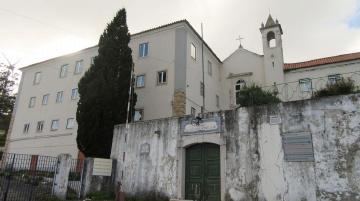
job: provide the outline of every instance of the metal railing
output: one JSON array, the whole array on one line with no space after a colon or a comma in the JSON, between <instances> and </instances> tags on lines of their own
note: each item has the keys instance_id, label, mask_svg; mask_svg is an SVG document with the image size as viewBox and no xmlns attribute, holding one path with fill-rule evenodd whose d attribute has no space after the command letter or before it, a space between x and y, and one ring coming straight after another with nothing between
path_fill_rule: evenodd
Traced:
<instances>
[{"instance_id":1,"label":"metal railing","mask_svg":"<svg viewBox=\"0 0 360 201\"><path fill-rule=\"evenodd\" d=\"M295 81L278 84L267 86L261 87L266 91L271 91L277 94L277 96L280 100L284 102L298 100L309 99L313 97L318 91L325 88L329 85L343 79L349 79L353 81L356 87L356 90L359 90L360 82L360 71L353 72L339 74L335 74L334 76L328 76L312 78L307 78Z\"/></svg>"},{"instance_id":2,"label":"metal railing","mask_svg":"<svg viewBox=\"0 0 360 201\"><path fill-rule=\"evenodd\" d=\"M58 158L54 157L33 155L13 154L4 153L2 156L0 166L0 201L38 201L45 200L52 196L54 179L56 172Z\"/></svg>"}]
</instances>

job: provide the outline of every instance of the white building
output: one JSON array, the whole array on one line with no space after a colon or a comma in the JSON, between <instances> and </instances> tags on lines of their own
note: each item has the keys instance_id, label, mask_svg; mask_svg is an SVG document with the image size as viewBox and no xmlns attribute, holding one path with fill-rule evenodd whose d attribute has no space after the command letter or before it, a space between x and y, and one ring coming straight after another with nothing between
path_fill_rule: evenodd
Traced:
<instances>
[{"instance_id":1,"label":"white building","mask_svg":"<svg viewBox=\"0 0 360 201\"><path fill-rule=\"evenodd\" d=\"M236 100L236 94L245 83L255 83L265 88L271 88L275 83L281 99L285 101L302 99L311 97L312 89L323 87L326 83L338 80L341 76L350 77L356 81L360 81L360 53L342 55L298 63L286 64L283 58L282 38L283 33L281 25L270 16L265 24L261 25L260 31L263 43L263 55L259 55L240 47L222 62L189 23L185 20L175 22L131 35L130 47L133 51L133 58L137 77L136 86L136 92L138 96L136 117L145 120L200 113L203 102L203 93L205 93L205 112L223 110L237 107ZM92 60L97 54L97 45L75 53L51 59L22 68L22 76L11 127L11 133L8 137L7 146L7 152L46 155L57 155L61 153L69 153L76 157L78 153L76 142L77 125L75 119L78 98L77 89L77 83L86 70L90 67ZM204 65L204 76L205 90L202 86L203 76L202 65ZM203 46L203 61L202 58L202 44Z\"/></svg>"}]
</instances>

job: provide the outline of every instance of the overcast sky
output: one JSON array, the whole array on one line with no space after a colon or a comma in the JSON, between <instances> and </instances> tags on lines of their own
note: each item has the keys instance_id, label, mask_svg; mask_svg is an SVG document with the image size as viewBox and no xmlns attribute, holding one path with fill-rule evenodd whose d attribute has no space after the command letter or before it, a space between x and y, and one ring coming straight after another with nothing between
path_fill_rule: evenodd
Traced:
<instances>
[{"instance_id":1,"label":"overcast sky","mask_svg":"<svg viewBox=\"0 0 360 201\"><path fill-rule=\"evenodd\" d=\"M123 7L127 8L129 32L133 33L182 19L187 19L200 33L200 23L204 23L204 38L214 51L222 60L236 50L239 44L235 39L240 35L244 38L243 43L244 48L262 55L261 35L259 31L261 22L265 22L269 13L281 23L284 32L283 39L283 45L285 62L297 62L316 58L360 51L360 0L205 0L50 0L0 0L0 52L4 53L12 62L21 61L16 65L19 67L78 50L97 44L99 37L106 25L113 17L117 10ZM0 61L4 60L0 54Z\"/></svg>"}]
</instances>

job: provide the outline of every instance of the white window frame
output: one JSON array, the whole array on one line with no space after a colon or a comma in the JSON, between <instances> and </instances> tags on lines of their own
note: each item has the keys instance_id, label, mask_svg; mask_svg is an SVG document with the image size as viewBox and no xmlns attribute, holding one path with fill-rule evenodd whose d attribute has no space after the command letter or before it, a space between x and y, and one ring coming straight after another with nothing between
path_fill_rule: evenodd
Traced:
<instances>
[{"instance_id":1,"label":"white window frame","mask_svg":"<svg viewBox=\"0 0 360 201\"><path fill-rule=\"evenodd\" d=\"M328 83L330 84L334 84L338 81L342 79L342 78L341 74L331 74L333 75L328 75Z\"/></svg>"},{"instance_id":2,"label":"white window frame","mask_svg":"<svg viewBox=\"0 0 360 201\"><path fill-rule=\"evenodd\" d=\"M63 93L64 95L63 91L58 91L56 94L56 103L62 103L63 101Z\"/></svg>"},{"instance_id":3,"label":"white window frame","mask_svg":"<svg viewBox=\"0 0 360 201\"><path fill-rule=\"evenodd\" d=\"M50 131L51 129L51 131L55 131L59 130L60 125L59 125L60 123L59 119L55 119L51 121ZM55 124L56 126L54 129ZM56 125L55 123L56 121Z\"/></svg>"},{"instance_id":4,"label":"white window frame","mask_svg":"<svg viewBox=\"0 0 360 201\"><path fill-rule=\"evenodd\" d=\"M196 46L192 43L191 42L190 49L190 55L192 59L196 60Z\"/></svg>"},{"instance_id":5,"label":"white window frame","mask_svg":"<svg viewBox=\"0 0 360 201\"><path fill-rule=\"evenodd\" d=\"M149 43L147 42L143 42L145 43L140 43L139 46L139 57L142 58L147 57L149 53Z\"/></svg>"},{"instance_id":6,"label":"white window frame","mask_svg":"<svg viewBox=\"0 0 360 201\"><path fill-rule=\"evenodd\" d=\"M134 117L134 122L139 121L143 121L144 119L144 109L142 108L137 108L136 110L135 108ZM137 111L140 115L140 119L136 119Z\"/></svg>"},{"instance_id":7,"label":"white window frame","mask_svg":"<svg viewBox=\"0 0 360 201\"><path fill-rule=\"evenodd\" d=\"M66 122L66 129L73 129L75 125L75 118L68 118Z\"/></svg>"},{"instance_id":8,"label":"white window frame","mask_svg":"<svg viewBox=\"0 0 360 201\"><path fill-rule=\"evenodd\" d=\"M78 88L73 88L71 91L71 100L75 100L78 99Z\"/></svg>"},{"instance_id":9,"label":"white window frame","mask_svg":"<svg viewBox=\"0 0 360 201\"><path fill-rule=\"evenodd\" d=\"M44 121L38 121L37 123L36 132L40 133L43 132L44 128Z\"/></svg>"},{"instance_id":10,"label":"white window frame","mask_svg":"<svg viewBox=\"0 0 360 201\"><path fill-rule=\"evenodd\" d=\"M30 97L29 102L28 108L29 107L30 108L34 108L36 104L36 97Z\"/></svg>"},{"instance_id":11,"label":"white window frame","mask_svg":"<svg viewBox=\"0 0 360 201\"><path fill-rule=\"evenodd\" d=\"M93 65L94 65L95 56L91 57L91 59L90 64Z\"/></svg>"},{"instance_id":12,"label":"white window frame","mask_svg":"<svg viewBox=\"0 0 360 201\"><path fill-rule=\"evenodd\" d=\"M30 123L26 123L25 125L24 123L23 132L24 134L28 133L30 128Z\"/></svg>"},{"instance_id":13,"label":"white window frame","mask_svg":"<svg viewBox=\"0 0 360 201\"><path fill-rule=\"evenodd\" d=\"M245 80L241 79L238 79L235 84L235 88L234 86L235 92L235 104L238 105L238 101L237 97L238 97L237 95L241 90L245 85L246 87L246 83ZM238 87L240 88L237 88Z\"/></svg>"},{"instance_id":14,"label":"white window frame","mask_svg":"<svg viewBox=\"0 0 360 201\"><path fill-rule=\"evenodd\" d=\"M167 70L161 70L163 71L158 71L157 74L157 85L162 85L167 84L168 76L167 74ZM165 82L164 79L164 73L165 75Z\"/></svg>"},{"instance_id":15,"label":"white window frame","mask_svg":"<svg viewBox=\"0 0 360 201\"><path fill-rule=\"evenodd\" d=\"M212 68L213 70L212 66L212 62L208 60L208 75L211 76L212 76Z\"/></svg>"},{"instance_id":16,"label":"white window frame","mask_svg":"<svg viewBox=\"0 0 360 201\"><path fill-rule=\"evenodd\" d=\"M302 93L303 92L311 92L312 90L312 80L309 78L302 78L304 79L300 79L299 82L299 87Z\"/></svg>"},{"instance_id":17,"label":"white window frame","mask_svg":"<svg viewBox=\"0 0 360 201\"><path fill-rule=\"evenodd\" d=\"M34 77L33 84L36 85L40 84L41 80L41 72L36 72L34 75Z\"/></svg>"},{"instance_id":18,"label":"white window frame","mask_svg":"<svg viewBox=\"0 0 360 201\"><path fill-rule=\"evenodd\" d=\"M67 64L65 64L60 67L60 72L59 76L60 78L64 78L67 77L68 69L69 65Z\"/></svg>"},{"instance_id":19,"label":"white window frame","mask_svg":"<svg viewBox=\"0 0 360 201\"><path fill-rule=\"evenodd\" d=\"M196 109L193 107L191 107L191 111L189 112L191 112L191 116L196 117Z\"/></svg>"},{"instance_id":20,"label":"white window frame","mask_svg":"<svg viewBox=\"0 0 360 201\"><path fill-rule=\"evenodd\" d=\"M75 62L75 65L74 74L81 74L83 70L83 60L79 60Z\"/></svg>"},{"instance_id":21,"label":"white window frame","mask_svg":"<svg viewBox=\"0 0 360 201\"><path fill-rule=\"evenodd\" d=\"M47 105L48 103L50 94L46 94L44 95L43 96L42 101L42 105Z\"/></svg>"},{"instance_id":22,"label":"white window frame","mask_svg":"<svg viewBox=\"0 0 360 201\"><path fill-rule=\"evenodd\" d=\"M145 74L141 74L136 76L136 80L135 87L138 88L144 88L145 86ZM138 83L139 77L143 77L143 81L142 85L139 85L139 81Z\"/></svg>"}]
</instances>

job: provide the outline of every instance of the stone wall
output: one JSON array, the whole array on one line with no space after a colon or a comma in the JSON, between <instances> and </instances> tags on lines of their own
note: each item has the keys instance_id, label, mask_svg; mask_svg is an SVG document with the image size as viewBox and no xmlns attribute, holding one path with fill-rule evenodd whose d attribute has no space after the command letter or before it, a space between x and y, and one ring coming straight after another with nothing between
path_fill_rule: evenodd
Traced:
<instances>
[{"instance_id":1,"label":"stone wall","mask_svg":"<svg viewBox=\"0 0 360 201\"><path fill-rule=\"evenodd\" d=\"M223 132L191 136L184 136L180 134L180 126L181 122L191 117L161 119L130 124L128 136L125 138L125 125L115 126L112 157L118 159L117 179L122 182L124 191L130 193L145 191L162 191L172 198L182 199L184 195L183 182L184 178L184 169L182 148L186 148L185 142L193 143L212 142L224 147L221 162L221 172L222 200L232 201L258 200L267 201L287 200L291 201L340 200L360 200L360 94L340 96L311 100L292 102L253 108L244 108L208 115L211 116L220 116L224 122ZM289 162L284 159L283 136L288 134L308 132L312 138L314 161L300 162ZM270 117L276 117L279 122L270 122Z\"/></svg>"}]
</instances>

